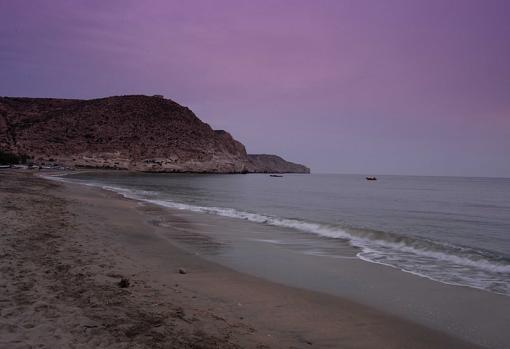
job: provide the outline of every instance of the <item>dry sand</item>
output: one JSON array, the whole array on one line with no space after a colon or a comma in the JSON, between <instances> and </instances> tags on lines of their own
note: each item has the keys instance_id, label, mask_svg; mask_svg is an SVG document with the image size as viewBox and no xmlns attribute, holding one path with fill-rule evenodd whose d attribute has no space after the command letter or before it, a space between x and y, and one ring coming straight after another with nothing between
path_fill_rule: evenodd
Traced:
<instances>
[{"instance_id":1,"label":"dry sand","mask_svg":"<svg viewBox=\"0 0 510 349\"><path fill-rule=\"evenodd\" d=\"M167 221L173 219L171 211L141 204L102 190L76 185L51 182L27 172L7 170L0 173L0 348L333 348L476 348L454 338L349 301L318 293L291 288L238 273L206 261L177 247L167 238L174 228L152 224L164 216ZM129 278L129 287L123 288L118 285L121 278ZM194 224L173 218L176 224ZM184 267L185 274L178 273Z\"/></svg>"}]
</instances>

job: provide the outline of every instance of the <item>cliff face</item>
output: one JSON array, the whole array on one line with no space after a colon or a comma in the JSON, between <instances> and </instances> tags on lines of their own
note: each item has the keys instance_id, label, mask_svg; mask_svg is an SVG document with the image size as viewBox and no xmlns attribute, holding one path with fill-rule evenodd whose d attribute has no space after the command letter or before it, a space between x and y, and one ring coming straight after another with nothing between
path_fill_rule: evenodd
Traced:
<instances>
[{"instance_id":1,"label":"cliff face","mask_svg":"<svg viewBox=\"0 0 510 349\"><path fill-rule=\"evenodd\" d=\"M35 98L0 98L0 150L31 156L34 162L38 164L56 163L67 166L99 168L113 168L143 171L166 172L202 172L223 173L260 172L250 162L244 146L225 131L215 131L207 124L198 119L191 110L170 100L155 96L121 96L90 100L43 99Z\"/></svg>"},{"instance_id":2,"label":"cliff face","mask_svg":"<svg viewBox=\"0 0 510 349\"><path fill-rule=\"evenodd\" d=\"M249 172L258 173L310 173L310 169L303 165L289 162L276 155L260 154L249 154L248 157L249 164L248 164L247 168Z\"/></svg>"}]
</instances>

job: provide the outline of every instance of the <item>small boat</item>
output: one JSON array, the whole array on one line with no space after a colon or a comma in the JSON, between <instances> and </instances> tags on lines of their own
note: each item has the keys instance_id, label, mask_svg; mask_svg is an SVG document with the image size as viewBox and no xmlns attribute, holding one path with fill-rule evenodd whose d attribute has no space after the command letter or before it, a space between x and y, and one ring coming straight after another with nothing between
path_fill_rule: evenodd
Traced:
<instances>
[{"instance_id":1,"label":"small boat","mask_svg":"<svg viewBox=\"0 0 510 349\"><path fill-rule=\"evenodd\" d=\"M367 176L366 179L368 181L374 181L378 179L374 176Z\"/></svg>"},{"instance_id":2,"label":"small boat","mask_svg":"<svg viewBox=\"0 0 510 349\"><path fill-rule=\"evenodd\" d=\"M270 177L283 177L283 175L271 174L270 173Z\"/></svg>"}]
</instances>

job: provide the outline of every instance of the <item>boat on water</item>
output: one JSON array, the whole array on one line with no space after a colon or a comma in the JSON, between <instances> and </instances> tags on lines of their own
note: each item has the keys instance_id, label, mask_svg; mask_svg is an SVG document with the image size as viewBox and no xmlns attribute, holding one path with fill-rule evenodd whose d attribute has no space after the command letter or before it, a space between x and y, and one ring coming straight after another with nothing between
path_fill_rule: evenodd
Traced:
<instances>
[{"instance_id":1,"label":"boat on water","mask_svg":"<svg viewBox=\"0 0 510 349\"><path fill-rule=\"evenodd\" d=\"M283 175L271 174L270 173L270 177L283 177Z\"/></svg>"},{"instance_id":2,"label":"boat on water","mask_svg":"<svg viewBox=\"0 0 510 349\"><path fill-rule=\"evenodd\" d=\"M367 176L366 179L368 181L374 181L378 179L374 176Z\"/></svg>"}]
</instances>

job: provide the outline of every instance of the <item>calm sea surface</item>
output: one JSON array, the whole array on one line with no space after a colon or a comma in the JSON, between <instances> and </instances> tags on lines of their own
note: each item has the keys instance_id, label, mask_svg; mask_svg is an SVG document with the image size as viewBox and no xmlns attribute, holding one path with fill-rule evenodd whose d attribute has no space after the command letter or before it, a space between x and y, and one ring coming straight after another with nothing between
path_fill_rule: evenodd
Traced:
<instances>
[{"instance_id":1,"label":"calm sea surface","mask_svg":"<svg viewBox=\"0 0 510 349\"><path fill-rule=\"evenodd\" d=\"M510 179L484 178L393 176L379 176L377 181L366 181L362 175L286 175L281 178L258 175L137 174L121 172L89 173L68 176L72 181L81 181L115 191L129 197L172 208L228 217L287 229L291 232L284 237L279 234L277 239L264 239L266 243L279 244L292 240L293 231L300 236L307 233L307 245L300 250L304 253L334 257L342 251L333 247L347 244L353 247L356 257L368 262L386 265L443 283L467 286L509 296L510 292Z\"/></svg>"}]
</instances>

